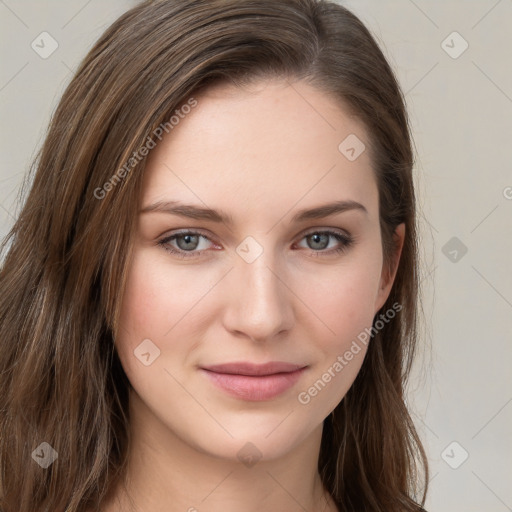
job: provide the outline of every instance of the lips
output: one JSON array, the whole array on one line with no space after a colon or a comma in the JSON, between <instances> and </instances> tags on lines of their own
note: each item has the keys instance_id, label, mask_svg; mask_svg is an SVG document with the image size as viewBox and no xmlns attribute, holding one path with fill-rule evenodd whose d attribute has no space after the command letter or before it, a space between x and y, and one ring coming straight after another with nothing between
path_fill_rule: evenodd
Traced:
<instances>
[{"instance_id":1,"label":"lips","mask_svg":"<svg viewBox=\"0 0 512 512\"><path fill-rule=\"evenodd\" d=\"M248 401L260 401L269 400L282 394L293 386L298 381L307 366L283 362L271 362L259 365L247 362L236 362L205 367L200 369L214 385L230 395Z\"/></svg>"},{"instance_id":2,"label":"lips","mask_svg":"<svg viewBox=\"0 0 512 512\"><path fill-rule=\"evenodd\" d=\"M287 373L292 372L304 367L304 365L300 365L282 362L271 362L259 365L247 362L239 362L233 363L222 364L204 367L205 370L212 371L216 373L252 376L260 376L271 375L279 373Z\"/></svg>"}]
</instances>

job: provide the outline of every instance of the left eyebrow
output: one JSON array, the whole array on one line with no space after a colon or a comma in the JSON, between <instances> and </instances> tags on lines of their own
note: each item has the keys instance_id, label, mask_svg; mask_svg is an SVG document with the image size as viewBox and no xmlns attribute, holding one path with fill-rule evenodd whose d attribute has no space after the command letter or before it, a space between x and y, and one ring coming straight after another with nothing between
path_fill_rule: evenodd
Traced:
<instances>
[{"instance_id":1,"label":"left eyebrow","mask_svg":"<svg viewBox=\"0 0 512 512\"><path fill-rule=\"evenodd\" d=\"M358 210L368 215L367 209L360 203L350 200L338 201L330 203L311 209L303 209L296 213L292 219L292 222L300 222L313 219L320 219L339 213L341 213L352 210Z\"/></svg>"}]
</instances>

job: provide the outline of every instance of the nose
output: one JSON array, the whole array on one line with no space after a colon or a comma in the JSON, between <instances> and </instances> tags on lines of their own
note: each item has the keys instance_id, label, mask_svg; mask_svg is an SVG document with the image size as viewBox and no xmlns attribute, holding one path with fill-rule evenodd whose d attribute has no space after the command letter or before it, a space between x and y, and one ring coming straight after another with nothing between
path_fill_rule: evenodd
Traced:
<instances>
[{"instance_id":1,"label":"nose","mask_svg":"<svg viewBox=\"0 0 512 512\"><path fill-rule=\"evenodd\" d=\"M286 282L286 277L282 267L277 267L270 254L265 251L254 262L248 263L241 258L235 259L235 267L229 276L229 280L226 284L229 288L229 299L225 307L223 316L224 326L229 332L239 337L246 337L257 342L269 341L284 331L290 330L294 322L293 295Z\"/></svg>"}]
</instances>

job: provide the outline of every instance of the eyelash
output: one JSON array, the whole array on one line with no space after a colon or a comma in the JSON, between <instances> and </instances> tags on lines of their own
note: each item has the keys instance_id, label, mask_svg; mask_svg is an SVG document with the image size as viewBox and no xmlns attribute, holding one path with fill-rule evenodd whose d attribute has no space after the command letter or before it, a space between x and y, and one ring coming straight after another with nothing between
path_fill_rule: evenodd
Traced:
<instances>
[{"instance_id":1,"label":"eyelash","mask_svg":"<svg viewBox=\"0 0 512 512\"><path fill-rule=\"evenodd\" d=\"M351 236L330 230L317 230L306 233L302 236L301 240L313 234L326 234L332 236L342 244L339 247L327 250L309 250L316 256L331 256L342 253L348 249L353 245L354 240ZM158 241L158 245L167 251L180 258L196 258L202 255L205 250L199 251L185 251L174 248L168 243L184 235L200 236L209 240L207 236L200 232L192 231L181 231Z\"/></svg>"}]
</instances>

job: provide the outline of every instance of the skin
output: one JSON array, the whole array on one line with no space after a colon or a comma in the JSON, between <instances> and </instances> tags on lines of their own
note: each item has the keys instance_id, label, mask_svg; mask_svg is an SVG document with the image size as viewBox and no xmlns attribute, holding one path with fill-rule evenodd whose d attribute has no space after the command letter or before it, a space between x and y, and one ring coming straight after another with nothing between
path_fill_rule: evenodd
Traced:
<instances>
[{"instance_id":1,"label":"skin","mask_svg":"<svg viewBox=\"0 0 512 512\"><path fill-rule=\"evenodd\" d=\"M110 512L130 509L125 490L129 490L133 510L159 512L304 511L337 510L332 501L327 502L317 469L323 422L348 391L361 367L366 351L366 345L306 404L299 403L298 394L309 389L347 351L359 334L369 327L390 292L404 236L403 224L397 230L398 249L391 267L383 261L377 189L368 150L351 162L337 148L350 133L366 142L365 128L330 97L301 81L282 81L264 81L242 89L220 83L195 96L199 104L149 154L143 186L142 209L161 201L178 201L231 214L234 224L187 218L160 211L140 213L137 236L122 303L116 349L133 388L130 392L131 431L133 438L125 489L118 488L104 510ZM235 361L283 361L308 365L295 386L274 399L256 402L233 397L213 385L198 368L202 366ZM340 200L356 201L365 207L292 224L296 212ZM191 258L179 258L157 243L179 230L198 230L207 237L187 245L183 237L166 244L177 250L196 252ZM160 349L160 355L147 367L133 353L145 338ZM339 253L327 251L344 246L333 236L316 241L307 236L327 229L351 235L354 242ZM264 251L250 264L235 251L249 235ZM259 461L249 468L236 455L248 441Z\"/></svg>"}]
</instances>

